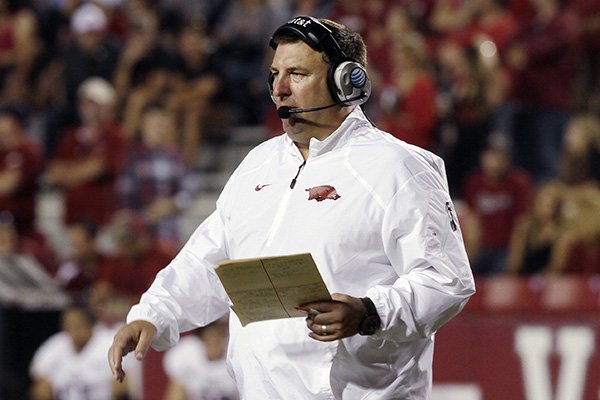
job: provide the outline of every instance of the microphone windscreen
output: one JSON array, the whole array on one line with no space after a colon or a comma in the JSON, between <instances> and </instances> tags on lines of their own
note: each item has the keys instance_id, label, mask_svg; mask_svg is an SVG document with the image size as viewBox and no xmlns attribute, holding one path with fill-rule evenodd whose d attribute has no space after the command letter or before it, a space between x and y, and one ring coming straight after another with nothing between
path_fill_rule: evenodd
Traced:
<instances>
[{"instance_id":1,"label":"microphone windscreen","mask_svg":"<svg viewBox=\"0 0 600 400\"><path fill-rule=\"evenodd\" d=\"M291 114L290 109L291 111L291 108L286 106L282 106L277 109L277 111L279 118L284 119L285 119L289 118Z\"/></svg>"}]
</instances>

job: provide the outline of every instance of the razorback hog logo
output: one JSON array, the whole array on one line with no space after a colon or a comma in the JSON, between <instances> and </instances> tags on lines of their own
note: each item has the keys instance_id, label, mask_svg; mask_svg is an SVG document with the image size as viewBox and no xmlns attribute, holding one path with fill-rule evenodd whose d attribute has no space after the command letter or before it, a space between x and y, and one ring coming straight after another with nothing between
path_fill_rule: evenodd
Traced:
<instances>
[{"instance_id":1,"label":"razorback hog logo","mask_svg":"<svg viewBox=\"0 0 600 400\"><path fill-rule=\"evenodd\" d=\"M305 189L309 194L308 200L315 200L319 202L328 199L336 200L342 196L337 194L336 190L333 186L327 185L322 185L315 187Z\"/></svg>"}]
</instances>

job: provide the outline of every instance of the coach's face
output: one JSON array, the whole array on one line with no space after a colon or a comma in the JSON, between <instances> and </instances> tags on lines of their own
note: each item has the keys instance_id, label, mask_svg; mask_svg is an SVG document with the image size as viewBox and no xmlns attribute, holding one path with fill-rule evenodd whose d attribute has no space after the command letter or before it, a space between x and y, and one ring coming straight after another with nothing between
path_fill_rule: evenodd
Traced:
<instances>
[{"instance_id":1,"label":"coach's face","mask_svg":"<svg viewBox=\"0 0 600 400\"><path fill-rule=\"evenodd\" d=\"M316 51L302 41L291 43L282 43L278 45L271 66L271 72L273 76L273 97L277 107L286 106L292 108L310 108L324 106L334 103L327 87L328 64L324 61L322 53ZM314 112L293 114L287 119L282 119L283 129L304 153L312 136L322 141L335 130L348 113L347 109L337 106Z\"/></svg>"}]
</instances>

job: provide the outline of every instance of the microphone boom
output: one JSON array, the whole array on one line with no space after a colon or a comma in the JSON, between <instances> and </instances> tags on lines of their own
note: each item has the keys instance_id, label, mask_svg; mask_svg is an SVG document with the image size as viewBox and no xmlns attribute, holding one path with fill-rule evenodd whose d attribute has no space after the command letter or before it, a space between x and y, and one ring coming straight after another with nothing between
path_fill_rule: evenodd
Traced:
<instances>
[{"instance_id":1,"label":"microphone boom","mask_svg":"<svg viewBox=\"0 0 600 400\"><path fill-rule=\"evenodd\" d=\"M277 111L279 118L284 119L288 119L292 114L312 112L318 111L336 106L337 102L329 105L319 107L309 108L291 108L286 106L278 107Z\"/></svg>"}]
</instances>

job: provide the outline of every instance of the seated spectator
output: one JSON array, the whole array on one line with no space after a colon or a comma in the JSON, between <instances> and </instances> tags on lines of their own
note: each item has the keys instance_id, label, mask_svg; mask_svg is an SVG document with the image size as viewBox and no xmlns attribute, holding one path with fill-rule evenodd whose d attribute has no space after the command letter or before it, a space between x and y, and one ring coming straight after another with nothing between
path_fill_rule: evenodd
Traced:
<instances>
[{"instance_id":1,"label":"seated spectator","mask_svg":"<svg viewBox=\"0 0 600 400\"><path fill-rule=\"evenodd\" d=\"M440 154L446 162L450 188L452 193L457 195L463 186L465 177L478 167L479 155L488 143L489 137L496 128L499 106L505 101L509 86L508 79L498 61L497 54L491 58L485 51L478 41L464 45L458 42L448 40L441 44L438 51L439 72L438 95L441 121L440 132Z\"/></svg>"},{"instance_id":2,"label":"seated spectator","mask_svg":"<svg viewBox=\"0 0 600 400\"><path fill-rule=\"evenodd\" d=\"M559 244L565 226L562 213L562 208L565 194L562 186L556 183L548 183L540 186L536 192L530 210L519 219L512 233L506 270L510 273L522 275L528 275L554 272L562 269L560 263L564 262L563 249Z\"/></svg>"},{"instance_id":3,"label":"seated spectator","mask_svg":"<svg viewBox=\"0 0 600 400\"><path fill-rule=\"evenodd\" d=\"M120 207L131 211L139 216L148 226L154 238L171 243L175 246L180 245L179 214L187 208L192 200L192 194L185 190L187 174L181 151L175 142L176 132L174 113L165 108L161 103L151 103L142 111L138 135L129 144L124 153L124 167L115 183Z\"/></svg>"},{"instance_id":4,"label":"seated spectator","mask_svg":"<svg viewBox=\"0 0 600 400\"><path fill-rule=\"evenodd\" d=\"M115 95L113 87L106 81L100 78L90 78L83 83L79 90L79 108L81 123L65 132L61 139L56 152L49 162L46 174L46 183L57 187L63 191L65 200L65 208L64 223L68 225L83 219L88 219L100 226L108 222L115 209L114 194L114 182L121 158L124 142L121 125L115 120L113 110Z\"/></svg>"},{"instance_id":5,"label":"seated spectator","mask_svg":"<svg viewBox=\"0 0 600 400\"><path fill-rule=\"evenodd\" d=\"M568 254L564 268L564 272L596 273L600 271L600 266L597 257L600 253L600 119L592 114L579 114L570 119L566 127L559 166L559 177L557 181L565 186L564 215L566 227L563 237L565 250Z\"/></svg>"},{"instance_id":6,"label":"seated spectator","mask_svg":"<svg viewBox=\"0 0 600 400\"><path fill-rule=\"evenodd\" d=\"M391 133L395 136L407 142L429 150L433 150L434 140L434 134L438 118L438 113L436 105L436 88L433 67L426 44L420 35L414 33L400 37L396 37L390 47L392 66L392 71L387 77L381 92L380 103L381 114L378 119L381 128Z\"/></svg>"},{"instance_id":7,"label":"seated spectator","mask_svg":"<svg viewBox=\"0 0 600 400\"><path fill-rule=\"evenodd\" d=\"M58 34L67 38L61 40L52 53L47 55L46 64L39 75L38 87L40 93L36 93L36 101L39 105L48 107L48 117L46 123L46 153L52 155L56 149L62 135L66 129L77 122L79 101L78 90L82 83L92 77L102 78L109 82L112 81L120 52L120 43L108 35L108 20L104 11L93 2L85 2L75 8L69 18L69 29Z\"/></svg>"},{"instance_id":8,"label":"seated spectator","mask_svg":"<svg viewBox=\"0 0 600 400\"><path fill-rule=\"evenodd\" d=\"M204 327L198 329L187 335L183 336L176 346L168 351L165 355L163 366L169 380L164 400L234 400L239 398L236 387L235 382L229 374L226 365L226 355L228 339L228 317L224 317Z\"/></svg>"},{"instance_id":9,"label":"seated spectator","mask_svg":"<svg viewBox=\"0 0 600 400\"><path fill-rule=\"evenodd\" d=\"M89 300L90 292L99 274L99 269L103 259L103 255L99 251L96 241L98 229L97 225L89 221L83 220L74 223L67 227L67 233L69 238L68 255L66 260L60 264L54 278L57 283L66 290L75 302L86 302Z\"/></svg>"},{"instance_id":10,"label":"seated spectator","mask_svg":"<svg viewBox=\"0 0 600 400\"><path fill-rule=\"evenodd\" d=\"M123 48L115 73L115 85L119 109L122 109L122 118L126 136L130 139L138 129L141 112L147 104L168 98L172 94L176 76L176 58L173 50L162 44L160 40L159 23L158 16L151 10L139 10L138 14L130 15L129 25ZM135 4L146 2L131 2Z\"/></svg>"},{"instance_id":11,"label":"seated spectator","mask_svg":"<svg viewBox=\"0 0 600 400\"><path fill-rule=\"evenodd\" d=\"M26 115L23 109L17 106L5 106L0 109L0 211L8 211L14 216L17 229L21 235L29 235L35 232L35 206L38 180L41 174L43 166L43 155L40 146L28 137L25 126L26 122Z\"/></svg>"},{"instance_id":12,"label":"seated spectator","mask_svg":"<svg viewBox=\"0 0 600 400\"><path fill-rule=\"evenodd\" d=\"M590 113L583 113L574 116L569 121L565 129L564 137L559 166L559 176L562 181L569 185L589 184L595 186L600 186L600 118Z\"/></svg>"},{"instance_id":13,"label":"seated spectator","mask_svg":"<svg viewBox=\"0 0 600 400\"><path fill-rule=\"evenodd\" d=\"M565 224L565 228L561 238L562 255L553 266L555 272L572 272L595 273L600 272L600 260L596 259L600 252L600 188L593 185L565 185L564 208L563 213Z\"/></svg>"},{"instance_id":14,"label":"seated spectator","mask_svg":"<svg viewBox=\"0 0 600 400\"><path fill-rule=\"evenodd\" d=\"M515 36L519 28L517 19L506 6L507 0L479 0L459 3L445 0L437 0L430 22L433 29L444 34L444 38L457 41L465 45L484 38L494 44L494 50L502 54Z\"/></svg>"},{"instance_id":15,"label":"seated spectator","mask_svg":"<svg viewBox=\"0 0 600 400\"><path fill-rule=\"evenodd\" d=\"M456 199L454 202L455 212L461 228L461 232L463 236L465 245L465 249L472 265L479 256L481 247L482 235L482 226L480 219L476 213L464 200Z\"/></svg>"},{"instance_id":16,"label":"seated spectator","mask_svg":"<svg viewBox=\"0 0 600 400\"><path fill-rule=\"evenodd\" d=\"M178 139L184 154L184 158L188 167L197 165L199 149L204 141L223 141L231 128L225 105L213 98L221 84L215 62L211 43L205 32L203 23L197 21L188 21L181 29L177 37L178 77L173 93L170 105L178 115L178 120L182 121L180 126L183 137Z\"/></svg>"},{"instance_id":17,"label":"seated spectator","mask_svg":"<svg viewBox=\"0 0 600 400\"><path fill-rule=\"evenodd\" d=\"M45 237L37 228L36 207L38 183L43 169L43 155L40 146L28 136L26 129L26 114L23 108L15 105L8 105L0 108L0 212L10 215L16 229L19 240L19 246L25 251L32 255L51 273L56 268L54 251L48 244Z\"/></svg>"},{"instance_id":18,"label":"seated spectator","mask_svg":"<svg viewBox=\"0 0 600 400\"><path fill-rule=\"evenodd\" d=\"M30 373L32 380L30 395L30 400L71 400L92 399L101 400L126 399L128 394L127 381L120 383L115 380L106 365L106 350L112 342L115 331L98 324L90 311L83 306L70 306L63 311L61 321L62 330L49 338L36 350L30 366Z\"/></svg>"},{"instance_id":19,"label":"seated spectator","mask_svg":"<svg viewBox=\"0 0 600 400\"><path fill-rule=\"evenodd\" d=\"M577 104L579 108L598 113L600 113L600 9L600 3L596 0L572 0L570 4L576 12L579 19L579 25L582 41L582 64L580 70L580 86L577 98Z\"/></svg>"},{"instance_id":20,"label":"seated spectator","mask_svg":"<svg viewBox=\"0 0 600 400\"><path fill-rule=\"evenodd\" d=\"M560 0L529 0L535 14L520 29L514 41L507 50L506 59L514 80L512 101L515 107L513 122L513 140L515 144L515 161L530 172L537 183L556 177L558 172L557 160L560 155L564 129L573 111L573 91L581 58L580 53L581 48L579 22L570 8Z\"/></svg>"},{"instance_id":21,"label":"seated spectator","mask_svg":"<svg viewBox=\"0 0 600 400\"><path fill-rule=\"evenodd\" d=\"M38 36L38 21L34 10L28 6L26 1L8 0L0 0L0 104L10 104L18 101L28 103L29 100L33 68L40 53L42 44Z\"/></svg>"},{"instance_id":22,"label":"seated spectator","mask_svg":"<svg viewBox=\"0 0 600 400\"><path fill-rule=\"evenodd\" d=\"M264 72L268 69L265 63L268 48L264 45L269 39L271 34L277 26L285 20L285 16L279 15L273 2L265 0L240 0L227 2L221 20L215 25L214 34L217 44L218 51L216 56L222 85L216 99L229 105L228 113L233 119L233 125L250 125L260 123L263 117L264 107L269 99L266 85Z\"/></svg>"},{"instance_id":23,"label":"seated spectator","mask_svg":"<svg viewBox=\"0 0 600 400\"><path fill-rule=\"evenodd\" d=\"M115 214L113 221L108 228L108 232L114 244L114 249L106 257L100 267L100 273L92 292L91 303L99 318L107 322L120 321L124 319L129 308L138 302L141 295L151 284L156 274L172 260L176 254L176 249L170 246L152 239L147 227L141 219L127 212L120 212Z\"/></svg>"},{"instance_id":24,"label":"seated spectator","mask_svg":"<svg viewBox=\"0 0 600 400\"><path fill-rule=\"evenodd\" d=\"M59 309L65 306L69 301L68 297L52 279L47 267L39 260L48 261L39 255L19 234L15 228L13 216L6 212L0 212L0 302L8 306L31 310L48 310Z\"/></svg>"},{"instance_id":25,"label":"seated spectator","mask_svg":"<svg viewBox=\"0 0 600 400\"><path fill-rule=\"evenodd\" d=\"M533 188L533 181L528 172L513 165L508 144L502 140L495 140L486 147L480 157L480 168L472 173L468 177L462 194L471 211L475 213L480 222L481 232L479 254L471 263L474 274L490 274L502 272L505 267L511 234L518 218L522 216L528 209Z\"/></svg>"}]
</instances>

